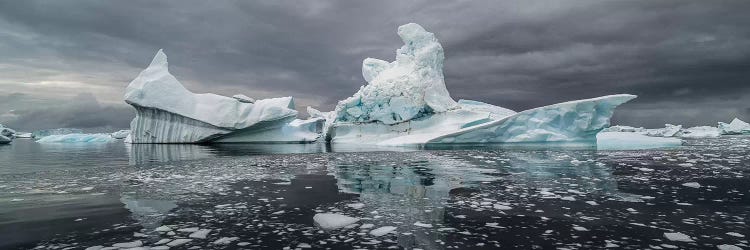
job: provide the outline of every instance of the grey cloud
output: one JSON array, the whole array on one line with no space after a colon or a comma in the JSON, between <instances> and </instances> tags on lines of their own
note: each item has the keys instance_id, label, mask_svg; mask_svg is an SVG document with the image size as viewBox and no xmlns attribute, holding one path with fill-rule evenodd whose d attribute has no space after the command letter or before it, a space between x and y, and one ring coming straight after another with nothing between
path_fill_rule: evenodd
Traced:
<instances>
[{"instance_id":1,"label":"grey cloud","mask_svg":"<svg viewBox=\"0 0 750 250\"><path fill-rule=\"evenodd\" d=\"M192 90L230 95L239 92L255 97L296 96L299 106L312 105L331 110L338 100L348 97L364 83L360 73L361 60L369 56L391 61L401 43L395 33L397 25L415 21L436 34L446 49L446 82L454 98L475 99L519 110L557 102L617 93L635 93L640 97L617 112L616 122L655 127L668 122L690 125L713 124L717 119L728 120L734 115L750 120L747 110L750 64L750 20L746 12L750 5L747 1L499 1L441 2L420 1L306 1L298 2L194 1L3 1L0 6L0 74L9 78L0 80L20 82L64 78L86 83L97 88L79 90L92 93L100 100L117 102L125 85L147 64L157 49L164 48L169 57L172 72Z\"/></svg>"},{"instance_id":2,"label":"grey cloud","mask_svg":"<svg viewBox=\"0 0 750 250\"><path fill-rule=\"evenodd\" d=\"M129 122L134 116L134 111L130 107L123 105L102 105L91 93L83 93L68 99L36 99L29 95L13 93L6 96L0 96L4 101L0 101L0 108L10 111L4 114L0 114L0 118L5 126L25 131L31 131L42 129L65 127L91 129L107 127L114 128L124 128L129 127Z\"/></svg>"}]
</instances>

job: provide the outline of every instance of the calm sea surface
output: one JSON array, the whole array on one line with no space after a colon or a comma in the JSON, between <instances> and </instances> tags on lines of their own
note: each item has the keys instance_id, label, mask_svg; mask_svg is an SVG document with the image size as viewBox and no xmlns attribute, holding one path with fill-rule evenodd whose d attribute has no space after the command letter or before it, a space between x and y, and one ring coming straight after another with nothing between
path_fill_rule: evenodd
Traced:
<instances>
[{"instance_id":1,"label":"calm sea surface","mask_svg":"<svg viewBox=\"0 0 750 250\"><path fill-rule=\"evenodd\" d=\"M425 249L600 249L605 247L623 249L713 249L732 246L750 250L750 137L723 137L716 139L688 140L686 146L661 150L601 151L590 148L566 149L550 147L454 146L421 149L399 148L370 148L316 144L228 145L212 146L190 145L127 145L121 142L82 144L42 144L19 138L9 145L0 145L0 249L87 249L146 247L161 249L358 249L388 248ZM324 213L340 214L360 219L356 223L334 230L323 230L314 223L313 216ZM390 232L384 235L372 235L372 230L377 229Z\"/></svg>"}]
</instances>

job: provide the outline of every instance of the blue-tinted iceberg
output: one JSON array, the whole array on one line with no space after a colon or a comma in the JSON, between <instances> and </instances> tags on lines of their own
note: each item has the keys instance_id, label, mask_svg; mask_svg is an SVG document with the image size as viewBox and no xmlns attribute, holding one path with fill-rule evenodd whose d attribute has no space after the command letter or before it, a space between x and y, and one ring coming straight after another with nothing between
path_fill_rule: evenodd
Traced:
<instances>
[{"instance_id":1,"label":"blue-tinted iceberg","mask_svg":"<svg viewBox=\"0 0 750 250\"><path fill-rule=\"evenodd\" d=\"M351 97L339 102L334 112L333 122L328 130L327 139L333 143L393 145L440 143L574 142L579 143L596 144L596 133L608 125L615 107L634 98L634 95L614 95L562 103L519 112L489 104L470 100L454 101L447 90L443 75L444 52L442 47L434 35L418 25L412 23L398 27L398 33L405 45L397 50L396 60L392 62L369 58L363 61L362 74L367 84Z\"/></svg>"},{"instance_id":2,"label":"blue-tinted iceberg","mask_svg":"<svg viewBox=\"0 0 750 250\"><path fill-rule=\"evenodd\" d=\"M51 129L39 130L32 132L32 137L38 139L47 136L52 135L56 135L73 134L77 133L79 134L84 133L83 130L75 128L57 128L55 129Z\"/></svg>"},{"instance_id":3,"label":"blue-tinted iceberg","mask_svg":"<svg viewBox=\"0 0 750 250\"><path fill-rule=\"evenodd\" d=\"M0 125L0 144L7 144L11 142L15 138L16 134L16 132L12 129L6 127L1 124Z\"/></svg>"},{"instance_id":4,"label":"blue-tinted iceberg","mask_svg":"<svg viewBox=\"0 0 750 250\"><path fill-rule=\"evenodd\" d=\"M681 130L678 136L685 138L715 138L721 136L721 131L719 128L710 126L698 126L696 127L692 127L685 129Z\"/></svg>"},{"instance_id":5,"label":"blue-tinted iceberg","mask_svg":"<svg viewBox=\"0 0 750 250\"><path fill-rule=\"evenodd\" d=\"M317 140L320 131L315 130L322 126L323 120L319 119L308 121L295 121L297 114L292 97L286 97L256 100L243 95L228 97L212 94L195 94L186 89L168 70L167 56L160 50L147 68L140 73L126 88L125 101L136 109L136 117L131 123L131 132L128 141L132 143L201 143L224 142L307 142Z\"/></svg>"},{"instance_id":6,"label":"blue-tinted iceberg","mask_svg":"<svg viewBox=\"0 0 750 250\"><path fill-rule=\"evenodd\" d=\"M113 138L118 139L124 139L130 135L130 130L121 130L114 132L110 134Z\"/></svg>"},{"instance_id":7,"label":"blue-tinted iceberg","mask_svg":"<svg viewBox=\"0 0 750 250\"><path fill-rule=\"evenodd\" d=\"M110 134L103 133L89 134L84 134L75 133L71 134L53 135L46 136L36 141L39 143L102 143L111 142L115 140Z\"/></svg>"},{"instance_id":8,"label":"blue-tinted iceberg","mask_svg":"<svg viewBox=\"0 0 750 250\"><path fill-rule=\"evenodd\" d=\"M729 124L721 122L719 122L718 128L720 129L721 133L721 134L728 135L750 134L750 124L741 120L737 118L734 118Z\"/></svg>"}]
</instances>

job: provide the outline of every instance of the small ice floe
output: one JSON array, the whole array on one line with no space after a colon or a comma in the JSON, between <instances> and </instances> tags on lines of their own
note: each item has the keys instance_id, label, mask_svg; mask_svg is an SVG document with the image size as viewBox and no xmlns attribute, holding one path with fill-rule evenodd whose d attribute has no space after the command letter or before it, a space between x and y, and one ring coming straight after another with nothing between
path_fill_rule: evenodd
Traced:
<instances>
[{"instance_id":1,"label":"small ice floe","mask_svg":"<svg viewBox=\"0 0 750 250\"><path fill-rule=\"evenodd\" d=\"M494 203L493 208L500 210L511 210L512 208L512 207L504 205L499 204L495 204Z\"/></svg>"},{"instance_id":2,"label":"small ice floe","mask_svg":"<svg viewBox=\"0 0 750 250\"><path fill-rule=\"evenodd\" d=\"M299 243L297 246L297 248L312 248L312 245L311 245L307 243Z\"/></svg>"},{"instance_id":3,"label":"small ice floe","mask_svg":"<svg viewBox=\"0 0 750 250\"><path fill-rule=\"evenodd\" d=\"M413 225L415 226L427 228L432 228L432 225L430 224L423 223L419 222L415 222Z\"/></svg>"},{"instance_id":4,"label":"small ice floe","mask_svg":"<svg viewBox=\"0 0 750 250\"><path fill-rule=\"evenodd\" d=\"M19 198L14 198L9 201L13 202L17 202L22 201L25 199Z\"/></svg>"},{"instance_id":5,"label":"small ice floe","mask_svg":"<svg viewBox=\"0 0 750 250\"><path fill-rule=\"evenodd\" d=\"M735 245L727 244L721 244L723 245L719 245L716 247L720 250L743 250L743 249Z\"/></svg>"},{"instance_id":6,"label":"small ice floe","mask_svg":"<svg viewBox=\"0 0 750 250\"><path fill-rule=\"evenodd\" d=\"M153 244L156 245L162 245L167 243L173 240L170 239L162 239Z\"/></svg>"},{"instance_id":7,"label":"small ice floe","mask_svg":"<svg viewBox=\"0 0 750 250\"><path fill-rule=\"evenodd\" d=\"M188 228L184 228L176 230L179 232L188 232L190 233L198 231L200 229L197 227L192 227Z\"/></svg>"},{"instance_id":8,"label":"small ice floe","mask_svg":"<svg viewBox=\"0 0 750 250\"><path fill-rule=\"evenodd\" d=\"M211 231L211 229L201 229L197 231L193 233L191 233L188 237L190 238L205 239L207 236Z\"/></svg>"},{"instance_id":9,"label":"small ice floe","mask_svg":"<svg viewBox=\"0 0 750 250\"><path fill-rule=\"evenodd\" d=\"M85 250L99 250L104 248L103 246L99 245L95 246L93 246L85 248Z\"/></svg>"},{"instance_id":10,"label":"small ice floe","mask_svg":"<svg viewBox=\"0 0 750 250\"><path fill-rule=\"evenodd\" d=\"M587 201L584 203L594 206L598 205L598 203L594 201Z\"/></svg>"},{"instance_id":11,"label":"small ice floe","mask_svg":"<svg viewBox=\"0 0 750 250\"><path fill-rule=\"evenodd\" d=\"M90 191L94 189L94 187L85 187L80 189L83 191Z\"/></svg>"},{"instance_id":12,"label":"small ice floe","mask_svg":"<svg viewBox=\"0 0 750 250\"><path fill-rule=\"evenodd\" d=\"M688 183L683 183L682 186L693 188L700 188L701 186L702 185L696 182L686 182Z\"/></svg>"},{"instance_id":13,"label":"small ice floe","mask_svg":"<svg viewBox=\"0 0 750 250\"><path fill-rule=\"evenodd\" d=\"M371 230L369 233L369 234L377 237L385 235L394 231L398 228L397 227L391 226L384 226Z\"/></svg>"},{"instance_id":14,"label":"small ice floe","mask_svg":"<svg viewBox=\"0 0 750 250\"><path fill-rule=\"evenodd\" d=\"M230 244L230 243L239 239L238 237L223 237L213 242L213 244L220 245L225 245Z\"/></svg>"},{"instance_id":15,"label":"small ice floe","mask_svg":"<svg viewBox=\"0 0 750 250\"><path fill-rule=\"evenodd\" d=\"M685 234L677 232L673 232L675 233L664 233L664 237L671 241L688 242L694 242L691 237Z\"/></svg>"},{"instance_id":16,"label":"small ice floe","mask_svg":"<svg viewBox=\"0 0 750 250\"><path fill-rule=\"evenodd\" d=\"M572 196L565 196L559 199L562 199L560 200L571 201L576 201L576 199Z\"/></svg>"},{"instance_id":17,"label":"small ice floe","mask_svg":"<svg viewBox=\"0 0 750 250\"><path fill-rule=\"evenodd\" d=\"M319 213L314 215L313 219L316 225L323 229L327 230L334 229L342 228L355 223L359 221L360 219L340 214L328 213Z\"/></svg>"},{"instance_id":18,"label":"small ice floe","mask_svg":"<svg viewBox=\"0 0 750 250\"><path fill-rule=\"evenodd\" d=\"M118 243L113 244L112 247L123 248L130 248L141 247L143 244L143 242L139 240L135 240L137 241L128 242Z\"/></svg>"},{"instance_id":19,"label":"small ice floe","mask_svg":"<svg viewBox=\"0 0 750 250\"><path fill-rule=\"evenodd\" d=\"M191 239L176 239L172 241L166 244L166 245L170 247L174 247L182 245L187 243L193 240Z\"/></svg>"},{"instance_id":20,"label":"small ice floe","mask_svg":"<svg viewBox=\"0 0 750 250\"><path fill-rule=\"evenodd\" d=\"M354 209L360 209L364 208L365 204L361 203L355 203L351 204L347 204L346 206Z\"/></svg>"},{"instance_id":21,"label":"small ice floe","mask_svg":"<svg viewBox=\"0 0 750 250\"><path fill-rule=\"evenodd\" d=\"M590 230L586 228L581 226L574 226L573 229L577 231L588 231Z\"/></svg>"},{"instance_id":22,"label":"small ice floe","mask_svg":"<svg viewBox=\"0 0 750 250\"><path fill-rule=\"evenodd\" d=\"M739 233L733 232L729 232L725 234L736 237L740 237L741 238L746 236L744 235Z\"/></svg>"},{"instance_id":23,"label":"small ice floe","mask_svg":"<svg viewBox=\"0 0 750 250\"><path fill-rule=\"evenodd\" d=\"M168 226L165 225L158 227L154 230L157 232L165 232L172 231L172 229Z\"/></svg>"},{"instance_id":24,"label":"small ice floe","mask_svg":"<svg viewBox=\"0 0 750 250\"><path fill-rule=\"evenodd\" d=\"M359 227L362 229L368 229L374 227L374 224L363 224Z\"/></svg>"}]
</instances>

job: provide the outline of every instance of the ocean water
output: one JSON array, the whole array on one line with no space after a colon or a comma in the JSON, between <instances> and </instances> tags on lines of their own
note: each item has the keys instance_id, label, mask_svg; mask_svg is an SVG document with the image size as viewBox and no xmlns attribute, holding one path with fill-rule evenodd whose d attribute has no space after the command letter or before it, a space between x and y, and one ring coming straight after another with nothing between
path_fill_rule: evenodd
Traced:
<instances>
[{"instance_id":1,"label":"ocean water","mask_svg":"<svg viewBox=\"0 0 750 250\"><path fill-rule=\"evenodd\" d=\"M750 249L750 137L723 137L715 139L688 140L683 147L655 150L601 151L591 148L480 146L465 145L421 148L368 148L317 144L287 145L126 145L121 142L82 144L41 144L20 138L9 145L0 145L0 249L99 249L103 247L170 247L174 249L398 249L602 249L717 249L721 244ZM324 230L317 226L313 216L324 213L342 214L360 220L339 229ZM377 236L370 234L371 230L387 226L396 228L389 233Z\"/></svg>"}]
</instances>

